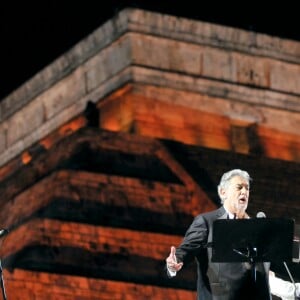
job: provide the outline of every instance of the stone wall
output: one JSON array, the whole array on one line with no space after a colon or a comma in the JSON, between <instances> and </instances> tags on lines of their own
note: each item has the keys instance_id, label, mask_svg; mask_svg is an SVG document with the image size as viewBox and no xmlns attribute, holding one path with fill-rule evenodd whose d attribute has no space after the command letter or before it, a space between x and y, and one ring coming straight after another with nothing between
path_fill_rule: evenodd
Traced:
<instances>
[{"instance_id":1,"label":"stone wall","mask_svg":"<svg viewBox=\"0 0 300 300\"><path fill-rule=\"evenodd\" d=\"M28 147L37 142L68 121L82 113L89 99L97 104L107 96L129 82L146 84L152 87L168 88L173 92L171 101L194 110L201 110L252 123L259 124L285 133L298 134L299 121L299 60L299 43L242 30L134 9L128 9L121 12L47 67L1 102L0 107L0 162L2 166Z\"/></svg>"}]
</instances>

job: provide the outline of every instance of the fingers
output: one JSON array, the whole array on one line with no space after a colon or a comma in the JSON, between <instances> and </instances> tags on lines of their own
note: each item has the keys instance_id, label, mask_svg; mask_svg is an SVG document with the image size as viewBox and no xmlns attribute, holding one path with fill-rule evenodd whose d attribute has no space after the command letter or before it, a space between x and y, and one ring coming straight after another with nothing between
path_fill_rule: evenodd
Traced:
<instances>
[{"instance_id":1,"label":"fingers","mask_svg":"<svg viewBox=\"0 0 300 300\"><path fill-rule=\"evenodd\" d=\"M171 249L170 256L173 258L174 262L177 262L176 255L176 248L173 246L171 246Z\"/></svg>"},{"instance_id":2,"label":"fingers","mask_svg":"<svg viewBox=\"0 0 300 300\"><path fill-rule=\"evenodd\" d=\"M169 270L173 272L177 272L182 268L183 264L182 262L180 263L172 264L168 264L167 266Z\"/></svg>"},{"instance_id":3,"label":"fingers","mask_svg":"<svg viewBox=\"0 0 300 300\"><path fill-rule=\"evenodd\" d=\"M181 262L182 263L175 264L174 267L175 270L178 271L183 267L183 263Z\"/></svg>"},{"instance_id":4,"label":"fingers","mask_svg":"<svg viewBox=\"0 0 300 300\"><path fill-rule=\"evenodd\" d=\"M168 265L172 264L176 264L177 263L176 254L176 248L173 246L172 245L170 253L166 260L166 261Z\"/></svg>"},{"instance_id":5,"label":"fingers","mask_svg":"<svg viewBox=\"0 0 300 300\"><path fill-rule=\"evenodd\" d=\"M182 262L178 263L177 264L176 252L176 248L173 246L172 245L170 253L167 259L166 258L167 267L172 271L178 271L182 268L183 264Z\"/></svg>"}]
</instances>

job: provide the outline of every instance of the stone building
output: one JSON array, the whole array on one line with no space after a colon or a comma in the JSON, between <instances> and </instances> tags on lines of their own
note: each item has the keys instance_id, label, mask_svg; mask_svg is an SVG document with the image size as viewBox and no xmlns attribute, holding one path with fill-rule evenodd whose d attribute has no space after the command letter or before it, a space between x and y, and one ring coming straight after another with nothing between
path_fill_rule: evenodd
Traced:
<instances>
[{"instance_id":1,"label":"stone building","mask_svg":"<svg viewBox=\"0 0 300 300\"><path fill-rule=\"evenodd\" d=\"M195 299L195 271L193 267L185 269L173 280L168 280L164 273L164 261L171 246L179 243L185 230L196 214L219 207L216 187L222 173L232 168L247 169L253 178L249 213L254 216L259 211L264 211L268 216L293 218L296 224L300 223L300 132L300 43L238 29L136 9L125 9L112 18L6 98L0 104L0 213L1 227L9 229L9 233L1 238L1 255L6 292L9 299L174 299ZM298 264L289 264L296 279L300 279L300 273ZM277 265L277 271L284 277L284 269Z\"/></svg>"}]
</instances>

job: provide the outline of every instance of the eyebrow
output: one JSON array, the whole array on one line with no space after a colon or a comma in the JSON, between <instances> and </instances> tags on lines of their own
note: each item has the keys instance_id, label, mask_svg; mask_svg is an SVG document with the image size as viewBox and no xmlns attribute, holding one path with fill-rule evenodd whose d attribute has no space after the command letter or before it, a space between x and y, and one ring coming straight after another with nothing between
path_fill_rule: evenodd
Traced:
<instances>
[{"instance_id":1,"label":"eyebrow","mask_svg":"<svg viewBox=\"0 0 300 300\"><path fill-rule=\"evenodd\" d=\"M249 184L243 184L237 183L236 186L239 187L243 187L244 186L249 189Z\"/></svg>"}]
</instances>

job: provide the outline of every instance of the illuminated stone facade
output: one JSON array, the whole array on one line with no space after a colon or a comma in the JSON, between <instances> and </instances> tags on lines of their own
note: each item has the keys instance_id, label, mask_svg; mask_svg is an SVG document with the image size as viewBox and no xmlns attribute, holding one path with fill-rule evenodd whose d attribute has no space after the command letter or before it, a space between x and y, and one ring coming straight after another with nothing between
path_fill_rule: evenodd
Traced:
<instances>
[{"instance_id":1,"label":"illuminated stone facade","mask_svg":"<svg viewBox=\"0 0 300 300\"><path fill-rule=\"evenodd\" d=\"M259 209L274 217L289 217L300 223L299 191L300 151L300 43L236 29L129 8L121 12L46 68L0 103L0 178L1 204L0 217L2 226L11 230L2 240L1 255L3 262L5 283L9 299L167 299L195 299L195 271L192 267L182 271L174 280L167 279L164 270L164 260L171 246L179 243L185 230L196 214L216 208L219 204L215 186L223 172L236 167L248 170L254 179L249 213L255 215ZM299 270L292 264L292 272L300 278Z\"/></svg>"}]
</instances>

